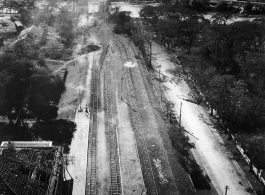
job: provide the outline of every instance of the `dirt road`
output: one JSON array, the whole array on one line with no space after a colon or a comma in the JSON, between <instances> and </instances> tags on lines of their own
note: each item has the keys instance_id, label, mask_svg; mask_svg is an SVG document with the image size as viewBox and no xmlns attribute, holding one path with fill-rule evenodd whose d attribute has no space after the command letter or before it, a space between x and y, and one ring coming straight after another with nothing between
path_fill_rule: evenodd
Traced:
<instances>
[{"instance_id":1,"label":"dirt road","mask_svg":"<svg viewBox=\"0 0 265 195\"><path fill-rule=\"evenodd\" d=\"M198 140L189 134L191 140L196 146L194 153L196 159L209 176L219 195L225 194L225 187L228 186L228 194L239 195L252 194L245 190L250 187L250 185L239 166L237 164L232 158L231 154L226 150L222 139L212 125L207 114L199 105L183 100L192 98L189 95L191 92L185 81L183 80L177 84L172 82L165 82L164 84L169 90L166 91L168 98L175 106L175 111L179 117L180 106L181 102L183 103L182 108L182 121L181 125L188 131L199 139ZM156 66L161 65L161 72L172 79L174 77L169 70L174 69L174 65L170 62L169 58L163 50L159 46L154 43L153 48Z\"/></svg>"}]
</instances>

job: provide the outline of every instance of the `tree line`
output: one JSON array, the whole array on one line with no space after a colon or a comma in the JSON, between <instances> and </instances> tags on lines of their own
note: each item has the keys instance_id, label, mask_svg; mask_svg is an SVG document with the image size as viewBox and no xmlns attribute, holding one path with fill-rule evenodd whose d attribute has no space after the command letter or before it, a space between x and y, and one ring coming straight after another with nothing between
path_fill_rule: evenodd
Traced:
<instances>
[{"instance_id":1,"label":"tree line","mask_svg":"<svg viewBox=\"0 0 265 195\"><path fill-rule=\"evenodd\" d=\"M172 59L177 64L180 59L183 63L181 68L176 68L175 72L180 75L183 73L189 77L191 76L195 83L194 90L202 93L207 102L212 114L216 111L225 128L238 135L239 140L247 153L251 160L251 166L253 163L260 169L264 169L264 158L263 160L264 147L260 143L265 139L257 138L247 139L250 135L257 134L264 134L265 120L265 54L264 56L265 38L264 31L265 25L265 21L247 21L235 22L228 24L228 20L234 19L231 10L214 13L210 21L204 18L201 11L192 8L192 5L177 4L163 4L159 6L146 6L140 11L141 23L141 29L153 33L153 39L161 44L171 53ZM197 102L202 103L202 97L198 96Z\"/></svg>"},{"instance_id":2,"label":"tree line","mask_svg":"<svg viewBox=\"0 0 265 195\"><path fill-rule=\"evenodd\" d=\"M0 115L8 116L11 122L15 119L17 124L23 123L23 119L27 117L37 117L38 120L43 120L54 119L57 117L58 103L62 93L65 89L63 81L56 75L51 72L46 64L45 59L46 57L57 58L66 54L65 52L59 55L58 50L70 47L74 37L74 23L73 16L68 7L59 7L59 1L48 1L44 8L40 10L35 5L34 1L4 0L3 5L4 7L18 10L19 18L25 27L33 25L40 26L44 28L54 28L60 37L53 40L48 40L44 42L37 42L33 39L27 38L9 46L3 48L0 54Z\"/></svg>"},{"instance_id":3,"label":"tree line","mask_svg":"<svg viewBox=\"0 0 265 195\"><path fill-rule=\"evenodd\" d=\"M185 68L190 71L195 79L196 83L204 93L205 97L210 104L211 109L216 110L225 123L232 131L244 130L252 130L259 127L263 127L265 123L265 100L264 57L264 34L265 22L260 23L247 21L237 22L227 25L226 22L230 18L218 13L212 16L212 22L203 18L201 14L182 5L176 4L177 5L146 6L140 11L140 15L145 26L153 32L156 39L169 50L173 51L177 48L181 48L186 49L186 60L190 56L193 60L186 63ZM193 48L196 55L196 61L191 53Z\"/></svg>"}]
</instances>

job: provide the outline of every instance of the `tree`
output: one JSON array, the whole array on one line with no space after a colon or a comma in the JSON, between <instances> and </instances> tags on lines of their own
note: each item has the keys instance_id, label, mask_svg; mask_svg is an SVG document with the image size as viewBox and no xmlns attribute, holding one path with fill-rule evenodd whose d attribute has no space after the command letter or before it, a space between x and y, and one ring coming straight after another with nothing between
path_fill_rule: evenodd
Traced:
<instances>
[{"instance_id":1,"label":"tree","mask_svg":"<svg viewBox=\"0 0 265 195\"><path fill-rule=\"evenodd\" d=\"M244 10L248 12L249 13L251 13L252 12L253 4L249 1L245 3L247 4L244 5Z\"/></svg>"},{"instance_id":2,"label":"tree","mask_svg":"<svg viewBox=\"0 0 265 195\"><path fill-rule=\"evenodd\" d=\"M121 11L120 13L119 11L116 17L116 21L118 25L123 27L125 24L131 21L131 12L125 11Z\"/></svg>"},{"instance_id":3,"label":"tree","mask_svg":"<svg viewBox=\"0 0 265 195\"><path fill-rule=\"evenodd\" d=\"M258 170L263 169L265 169L264 163L265 159L264 152L265 152L264 143L264 138L263 138L260 136L251 136L248 134L242 134L237 136L237 139L241 146L244 150L247 156L249 157L250 161L250 171L252 171L252 165L254 165L256 166Z\"/></svg>"},{"instance_id":4,"label":"tree","mask_svg":"<svg viewBox=\"0 0 265 195\"><path fill-rule=\"evenodd\" d=\"M190 51L193 45L193 44L197 38L197 37L200 32L202 28L202 25L197 21L199 20L192 18L190 18L183 22L184 26L183 24L183 29L181 33L185 38L187 42L187 48L188 46L187 53L188 54L190 54Z\"/></svg>"},{"instance_id":5,"label":"tree","mask_svg":"<svg viewBox=\"0 0 265 195\"><path fill-rule=\"evenodd\" d=\"M7 87L7 83L9 83L12 78L12 77L8 72L4 71L0 71L0 115L7 115L10 110L9 111L8 100L5 94L7 90L6 87Z\"/></svg>"},{"instance_id":6,"label":"tree","mask_svg":"<svg viewBox=\"0 0 265 195\"><path fill-rule=\"evenodd\" d=\"M11 119L17 119L17 124L23 123L23 119L27 110L31 111L40 119L45 119L45 120L57 117L57 110L58 108L53 105L57 104L60 98L61 94L65 89L63 81L57 76L51 75L49 71L43 71L44 66L39 70L35 67L31 61L20 59L14 54L5 53L0 56L0 82L0 111L1 109L0 115L7 115L8 113L12 113L9 118Z\"/></svg>"},{"instance_id":7,"label":"tree","mask_svg":"<svg viewBox=\"0 0 265 195\"><path fill-rule=\"evenodd\" d=\"M20 15L20 21L21 21L23 25L27 26L27 25L31 24L32 20L32 16L35 9L36 9L35 5L34 0L21 1L22 0L4 0L3 3L3 7L10 8L8 9L13 9L17 10Z\"/></svg>"},{"instance_id":8,"label":"tree","mask_svg":"<svg viewBox=\"0 0 265 195\"><path fill-rule=\"evenodd\" d=\"M30 84L29 80L31 76L33 73L33 64L27 61L19 60L9 64L8 68L5 69L7 75L9 75L8 79L4 85L4 100L7 104L7 108L10 112L13 108L15 111L15 113L18 118L17 123L19 124L21 120L21 114L23 105L24 105L27 94Z\"/></svg>"},{"instance_id":9,"label":"tree","mask_svg":"<svg viewBox=\"0 0 265 195\"><path fill-rule=\"evenodd\" d=\"M38 119L42 119L46 120L49 119L53 119L57 117L57 108L53 104L58 102L61 96L61 94L64 90L65 89L63 81L57 76L51 75L44 71L45 72L38 72L32 75L31 80L31 86L29 90L27 99L29 109L36 115Z\"/></svg>"},{"instance_id":10,"label":"tree","mask_svg":"<svg viewBox=\"0 0 265 195\"><path fill-rule=\"evenodd\" d=\"M192 9L201 13L207 13L205 12L209 11L210 6L210 2L207 0L193 0L191 3L191 9Z\"/></svg>"},{"instance_id":11,"label":"tree","mask_svg":"<svg viewBox=\"0 0 265 195\"><path fill-rule=\"evenodd\" d=\"M11 47L6 50L6 53L13 54L16 59L27 60L36 60L38 57L39 52L38 52L40 47L33 39L27 38L23 40L21 40L15 44Z\"/></svg>"},{"instance_id":12,"label":"tree","mask_svg":"<svg viewBox=\"0 0 265 195\"><path fill-rule=\"evenodd\" d=\"M31 10L27 7L23 7L19 8L18 12L20 15L20 20L23 25L26 26L30 25L32 22L32 10Z\"/></svg>"},{"instance_id":13,"label":"tree","mask_svg":"<svg viewBox=\"0 0 265 195\"><path fill-rule=\"evenodd\" d=\"M224 13L219 13L213 14L211 18L213 21L214 22L218 24L221 24L225 26L228 20L233 20L235 17L230 13L226 12Z\"/></svg>"},{"instance_id":14,"label":"tree","mask_svg":"<svg viewBox=\"0 0 265 195\"><path fill-rule=\"evenodd\" d=\"M217 5L216 10L218 12L223 12L221 13L225 12L229 12L233 10L232 6L229 6L227 2L223 1L222 1Z\"/></svg>"},{"instance_id":15,"label":"tree","mask_svg":"<svg viewBox=\"0 0 265 195\"><path fill-rule=\"evenodd\" d=\"M69 145L71 144L71 141L73 137L73 134L76 130L76 125L74 122L66 120L60 119L61 120L41 121L39 122L34 124L31 130L33 132L31 132L34 136L42 139L43 140L50 140L55 142L55 144L64 145L68 146Z\"/></svg>"},{"instance_id":16,"label":"tree","mask_svg":"<svg viewBox=\"0 0 265 195\"><path fill-rule=\"evenodd\" d=\"M66 7L62 7L62 9L61 7L58 15L57 15L55 23L55 26L60 35L62 39L61 41L65 44L65 46L69 47L72 42L73 38L73 28L74 30L73 16L72 12L67 9Z\"/></svg>"}]
</instances>

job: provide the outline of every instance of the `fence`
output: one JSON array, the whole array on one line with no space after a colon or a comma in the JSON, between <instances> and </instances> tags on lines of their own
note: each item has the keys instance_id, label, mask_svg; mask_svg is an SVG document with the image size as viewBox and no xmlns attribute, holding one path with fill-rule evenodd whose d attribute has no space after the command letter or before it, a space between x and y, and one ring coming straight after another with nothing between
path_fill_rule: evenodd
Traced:
<instances>
[{"instance_id":1,"label":"fence","mask_svg":"<svg viewBox=\"0 0 265 195\"><path fill-rule=\"evenodd\" d=\"M227 129L228 133L231 135L232 140L234 140L236 144L236 146L239 151L247 163L250 164L250 160L248 156L246 155L244 150L241 146L236 140L234 136L230 131L231 130ZM258 170L252 163L252 169L255 175L261 183L265 186L265 180L263 175L263 170ZM187 72L185 70L184 74L186 74L186 75L191 82L195 89L196 87L197 91L199 94L203 99L206 103L208 107L210 105L206 100L204 96L196 85L194 80L192 76ZM181 63L177 58L177 62L180 66L184 67L181 64ZM216 114L217 117L218 115L217 113L214 109L214 111Z\"/></svg>"}]
</instances>

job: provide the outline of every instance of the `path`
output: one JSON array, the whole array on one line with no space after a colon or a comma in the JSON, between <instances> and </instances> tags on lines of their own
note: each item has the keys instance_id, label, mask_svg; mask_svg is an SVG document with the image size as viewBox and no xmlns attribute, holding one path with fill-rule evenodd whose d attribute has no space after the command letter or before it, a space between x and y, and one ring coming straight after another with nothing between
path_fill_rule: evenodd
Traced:
<instances>
[{"instance_id":1,"label":"path","mask_svg":"<svg viewBox=\"0 0 265 195\"><path fill-rule=\"evenodd\" d=\"M185 99L190 99L189 95L191 91L183 79L182 81L177 84L169 82L165 82L164 85L170 89L165 92L169 100L175 105L174 109L179 118L180 103L183 102L182 111L182 118L181 125L188 131L196 136L200 140L197 140L193 137L189 135L190 139L196 146L194 153L195 157L198 162L207 173L217 191L220 195L225 193L225 186L229 186L228 194L235 195L244 195L251 194L246 191L247 186L249 188L249 183L243 174L242 170L238 166L232 159L231 154L228 153L224 146L223 140L212 126L207 113L205 113L201 106L182 100ZM153 52L155 57L154 61L155 67L161 65L161 72L165 75L172 78L174 76L168 72L169 69L174 69L174 65L170 61L164 50L154 43L153 46Z\"/></svg>"}]
</instances>

